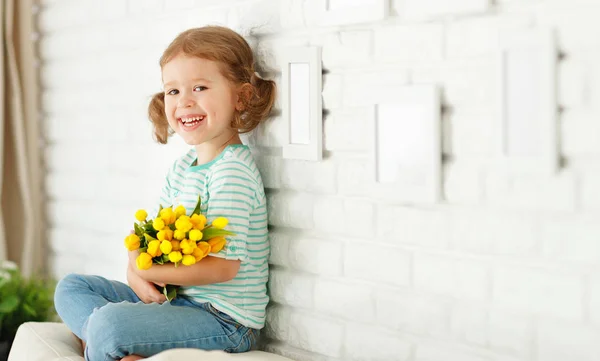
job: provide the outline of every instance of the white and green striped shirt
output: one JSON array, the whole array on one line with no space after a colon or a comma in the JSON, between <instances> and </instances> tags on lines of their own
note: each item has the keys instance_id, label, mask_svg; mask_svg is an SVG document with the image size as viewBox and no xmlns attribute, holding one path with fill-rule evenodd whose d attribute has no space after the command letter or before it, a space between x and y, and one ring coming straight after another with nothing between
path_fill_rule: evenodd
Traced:
<instances>
[{"instance_id":1,"label":"white and green striped shirt","mask_svg":"<svg viewBox=\"0 0 600 361\"><path fill-rule=\"evenodd\" d=\"M218 310L227 314L245 326L257 329L264 328L265 310L269 299L267 295L266 284L268 280L268 259L270 250L267 225L267 208L264 188L260 174L249 148L241 144L228 146L218 157L206 164L194 165L197 157L194 147L175 162L169 171L160 201L163 206L183 204L186 208L188 216L192 212L200 194L202 202L201 210L210 222L217 217L222 216L228 218L230 224L225 228L237 234L227 238L226 247L218 253L210 255L231 260L241 260L240 269L235 278L227 282L201 286L182 287L179 292L193 298L199 302L209 302Z\"/></svg>"}]
</instances>

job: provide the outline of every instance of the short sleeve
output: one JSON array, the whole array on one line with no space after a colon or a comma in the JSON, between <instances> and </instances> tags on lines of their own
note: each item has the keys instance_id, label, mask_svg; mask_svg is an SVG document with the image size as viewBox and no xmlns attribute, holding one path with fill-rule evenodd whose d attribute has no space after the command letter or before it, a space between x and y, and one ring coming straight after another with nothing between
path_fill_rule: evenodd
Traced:
<instances>
[{"instance_id":1,"label":"short sleeve","mask_svg":"<svg viewBox=\"0 0 600 361\"><path fill-rule=\"evenodd\" d=\"M176 164L175 162L169 169L166 174L165 177L158 201L154 206L152 210L151 217L155 217L158 212L160 206L164 207L171 206L170 189L171 191L171 179L174 168Z\"/></svg>"},{"instance_id":2,"label":"short sleeve","mask_svg":"<svg viewBox=\"0 0 600 361\"><path fill-rule=\"evenodd\" d=\"M226 247L218 253L210 255L232 260L246 260L248 254L247 245L250 217L256 205L256 191L257 183L249 170L243 163L232 160L216 165L208 185L207 218L210 223L217 217L226 217L229 222L225 229L236 234L227 238Z\"/></svg>"}]
</instances>

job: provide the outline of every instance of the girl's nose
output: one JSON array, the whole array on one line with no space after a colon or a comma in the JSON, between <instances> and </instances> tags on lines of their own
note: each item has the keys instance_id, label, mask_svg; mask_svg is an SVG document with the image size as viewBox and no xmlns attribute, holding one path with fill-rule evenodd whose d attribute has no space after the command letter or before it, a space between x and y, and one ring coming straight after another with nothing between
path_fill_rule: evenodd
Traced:
<instances>
[{"instance_id":1,"label":"girl's nose","mask_svg":"<svg viewBox=\"0 0 600 361\"><path fill-rule=\"evenodd\" d=\"M185 108L193 106L194 102L193 98L190 96L183 94L180 98L178 102L178 107L181 108Z\"/></svg>"}]
</instances>

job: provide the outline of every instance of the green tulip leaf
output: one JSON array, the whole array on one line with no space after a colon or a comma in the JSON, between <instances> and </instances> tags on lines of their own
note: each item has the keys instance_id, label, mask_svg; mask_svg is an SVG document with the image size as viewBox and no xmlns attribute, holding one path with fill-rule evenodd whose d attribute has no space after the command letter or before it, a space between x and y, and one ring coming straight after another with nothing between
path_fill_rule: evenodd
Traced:
<instances>
[{"instance_id":1,"label":"green tulip leaf","mask_svg":"<svg viewBox=\"0 0 600 361\"><path fill-rule=\"evenodd\" d=\"M215 227L209 227L211 228L206 228L203 232L203 236L201 240L204 241L220 236L231 236L235 235L235 233L221 229L213 228Z\"/></svg>"},{"instance_id":2,"label":"green tulip leaf","mask_svg":"<svg viewBox=\"0 0 600 361\"><path fill-rule=\"evenodd\" d=\"M198 199L198 200L194 210L193 209L192 215L195 214L201 215L201 197L199 194Z\"/></svg>"}]
</instances>

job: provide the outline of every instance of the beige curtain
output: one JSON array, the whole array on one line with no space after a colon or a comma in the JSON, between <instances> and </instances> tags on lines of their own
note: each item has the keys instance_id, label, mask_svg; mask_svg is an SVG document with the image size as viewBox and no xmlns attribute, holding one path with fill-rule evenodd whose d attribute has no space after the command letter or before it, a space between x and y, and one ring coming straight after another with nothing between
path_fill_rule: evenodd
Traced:
<instances>
[{"instance_id":1,"label":"beige curtain","mask_svg":"<svg viewBox=\"0 0 600 361\"><path fill-rule=\"evenodd\" d=\"M2 53L0 71L1 90L0 105L0 192L1 196L0 219L0 259L8 259L18 263L25 276L45 271L43 243L41 233L42 226L41 181L42 172L39 152L40 144L40 135L38 128L37 72L35 68L34 58L32 0L0 0L0 17L2 24L0 31L2 42Z\"/></svg>"}]
</instances>

